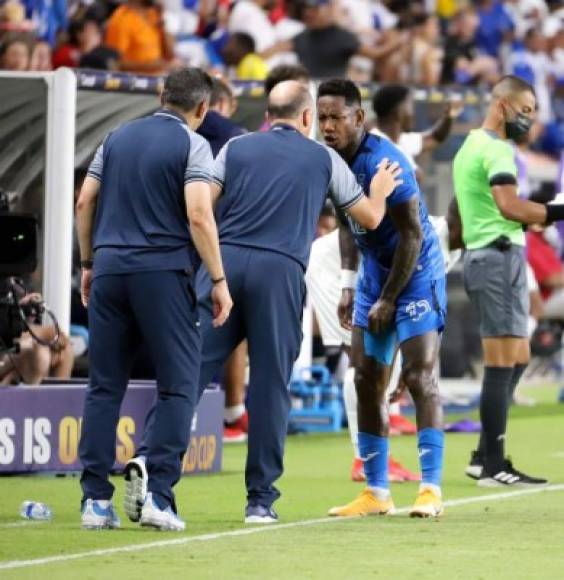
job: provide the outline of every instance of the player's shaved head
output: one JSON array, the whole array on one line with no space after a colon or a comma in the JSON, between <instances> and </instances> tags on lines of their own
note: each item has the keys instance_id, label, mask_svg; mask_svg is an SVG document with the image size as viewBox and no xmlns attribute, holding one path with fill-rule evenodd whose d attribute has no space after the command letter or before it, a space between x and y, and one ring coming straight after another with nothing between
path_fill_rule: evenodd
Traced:
<instances>
[{"instance_id":1,"label":"player's shaved head","mask_svg":"<svg viewBox=\"0 0 564 580\"><path fill-rule=\"evenodd\" d=\"M536 96L534 88L529 83L518 77L511 75L506 75L499 80L493 87L492 94L493 99L507 99L522 93L530 93L534 96Z\"/></svg>"},{"instance_id":2,"label":"player's shaved head","mask_svg":"<svg viewBox=\"0 0 564 580\"><path fill-rule=\"evenodd\" d=\"M291 80L278 83L272 90L269 96L268 101L267 113L271 122L280 119L298 119L303 114L305 110L313 108L313 101L308 89L301 82Z\"/></svg>"}]
</instances>

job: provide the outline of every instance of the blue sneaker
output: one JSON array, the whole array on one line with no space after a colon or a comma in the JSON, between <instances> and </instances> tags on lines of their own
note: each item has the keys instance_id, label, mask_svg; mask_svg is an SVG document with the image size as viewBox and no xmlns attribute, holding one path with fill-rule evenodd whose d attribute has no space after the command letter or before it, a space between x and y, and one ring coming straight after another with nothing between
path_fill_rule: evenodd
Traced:
<instances>
[{"instance_id":1,"label":"blue sneaker","mask_svg":"<svg viewBox=\"0 0 564 580\"><path fill-rule=\"evenodd\" d=\"M142 508L140 522L143 527L152 527L162 531L185 531L185 522L178 517L169 505L165 510L161 510L154 502L152 492L147 493L145 501Z\"/></svg>"},{"instance_id":2,"label":"blue sneaker","mask_svg":"<svg viewBox=\"0 0 564 580\"><path fill-rule=\"evenodd\" d=\"M278 522L278 516L274 510L270 507L259 505L248 504L245 511L245 524L270 524Z\"/></svg>"},{"instance_id":3,"label":"blue sneaker","mask_svg":"<svg viewBox=\"0 0 564 580\"><path fill-rule=\"evenodd\" d=\"M115 511L111 500L99 500L87 499L84 503L81 510L82 514L81 519L81 524L83 529L93 530L108 529L119 529L121 524L120 520Z\"/></svg>"}]
</instances>

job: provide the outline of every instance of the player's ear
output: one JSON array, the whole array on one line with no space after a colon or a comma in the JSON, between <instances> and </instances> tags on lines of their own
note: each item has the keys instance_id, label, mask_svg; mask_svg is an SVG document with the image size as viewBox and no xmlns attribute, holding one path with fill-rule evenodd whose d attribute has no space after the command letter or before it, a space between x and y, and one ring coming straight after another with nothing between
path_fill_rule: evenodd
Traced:
<instances>
[{"instance_id":1,"label":"player's ear","mask_svg":"<svg viewBox=\"0 0 564 580\"><path fill-rule=\"evenodd\" d=\"M359 107L356 112L356 122L357 126L364 126L365 122L365 114L364 110L360 107Z\"/></svg>"}]
</instances>

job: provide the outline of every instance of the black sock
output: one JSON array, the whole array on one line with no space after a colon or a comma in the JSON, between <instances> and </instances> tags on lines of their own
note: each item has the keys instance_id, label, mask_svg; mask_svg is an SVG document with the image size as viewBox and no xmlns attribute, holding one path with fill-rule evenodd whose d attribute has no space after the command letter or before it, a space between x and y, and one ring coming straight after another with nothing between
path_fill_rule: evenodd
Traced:
<instances>
[{"instance_id":1,"label":"black sock","mask_svg":"<svg viewBox=\"0 0 564 580\"><path fill-rule=\"evenodd\" d=\"M484 446L485 471L492 476L503 468L505 454L504 446L507 418L509 388L514 372L514 367L486 367L482 387L480 406L480 416L482 424L482 435Z\"/></svg>"},{"instance_id":2,"label":"black sock","mask_svg":"<svg viewBox=\"0 0 564 580\"><path fill-rule=\"evenodd\" d=\"M513 375L509 387L508 398L510 407L513 401L513 397L515 390L525 371L528 365L529 364L519 364L514 367Z\"/></svg>"},{"instance_id":3,"label":"black sock","mask_svg":"<svg viewBox=\"0 0 564 580\"><path fill-rule=\"evenodd\" d=\"M513 372L509 386L508 393L508 405L511 406L513 399L514 392L528 365L529 364L519 364L514 367ZM477 450L478 456L483 459L485 456L485 439L484 432L483 429L480 435L479 442Z\"/></svg>"}]
</instances>

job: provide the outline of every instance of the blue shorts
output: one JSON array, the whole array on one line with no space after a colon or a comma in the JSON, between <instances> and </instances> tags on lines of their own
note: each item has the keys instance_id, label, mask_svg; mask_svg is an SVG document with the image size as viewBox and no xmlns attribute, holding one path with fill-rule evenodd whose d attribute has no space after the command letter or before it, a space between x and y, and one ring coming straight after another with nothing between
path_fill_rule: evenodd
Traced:
<instances>
[{"instance_id":1,"label":"blue shorts","mask_svg":"<svg viewBox=\"0 0 564 580\"><path fill-rule=\"evenodd\" d=\"M423 335L432 331L443 332L446 320L447 299L446 288L446 277L435 280L412 280L404 290L397 300L395 318L392 325L385 331L377 334L368 331L368 314L370 309L379 298L380 290L374 288L364 279L359 280L355 297L354 314L353 321L354 325L365 329L364 338L365 354L386 365L391 365L398 345L414 337Z\"/></svg>"}]
</instances>

